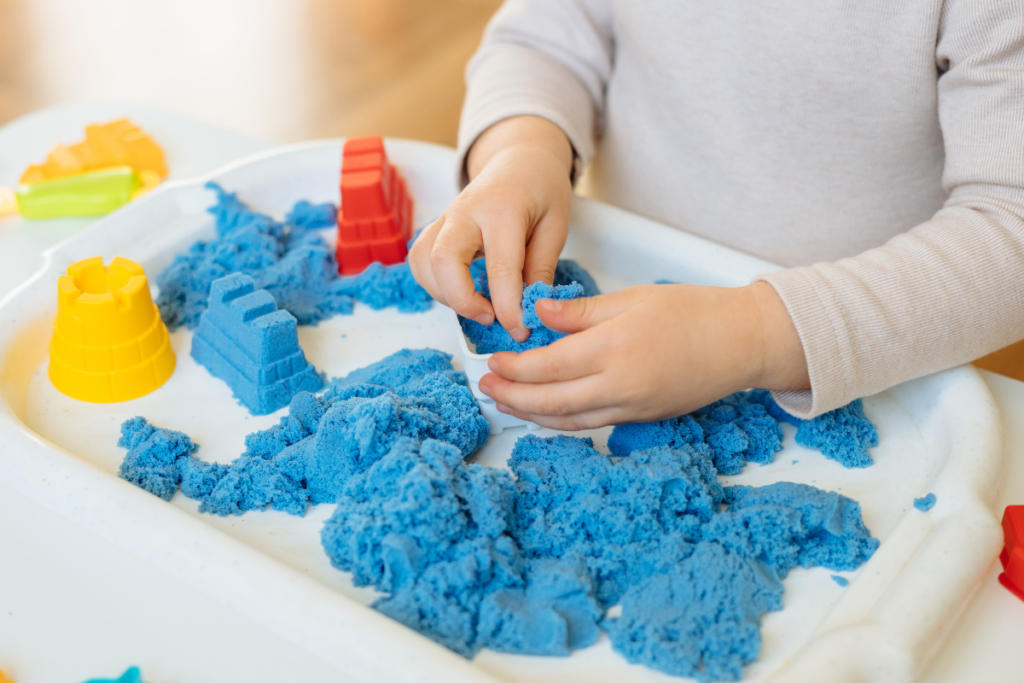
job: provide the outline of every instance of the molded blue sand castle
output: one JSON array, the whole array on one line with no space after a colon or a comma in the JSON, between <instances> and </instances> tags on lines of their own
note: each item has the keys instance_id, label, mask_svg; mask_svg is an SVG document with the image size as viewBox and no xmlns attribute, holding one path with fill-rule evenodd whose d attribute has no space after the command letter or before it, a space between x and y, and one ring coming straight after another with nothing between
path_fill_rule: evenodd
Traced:
<instances>
[{"instance_id":1,"label":"molded blue sand castle","mask_svg":"<svg viewBox=\"0 0 1024 683\"><path fill-rule=\"evenodd\" d=\"M238 271L253 277L259 288L266 289L275 299L279 307L292 313L300 324L315 324L336 314L351 314L356 300L377 309L394 305L402 312L426 311L433 301L414 279L406 263L389 266L373 264L358 276L339 278L334 249L321 237L320 230L336 226L336 207L331 204L314 205L304 201L297 202L282 222L249 209L232 193L211 182L206 186L217 194L217 203L208 210L216 219L216 239L195 242L185 253L177 255L172 264L155 279L160 291L156 302L167 325L172 330L182 325L193 329L199 322L213 281Z\"/></svg>"},{"instance_id":2,"label":"molded blue sand castle","mask_svg":"<svg viewBox=\"0 0 1024 683\"><path fill-rule=\"evenodd\" d=\"M355 585L372 585L384 594L373 607L468 658L483 648L522 654L564 655L594 642L603 628L627 660L699 680L738 680L759 654L761 614L782 608L783 579L793 568L822 566L836 572L857 569L879 546L863 523L859 505L846 496L787 482L757 488L720 485L718 475L749 462L768 463L781 447L782 431L760 392L741 392L675 421L619 427L610 441L613 455L598 453L590 439L524 436L516 444L506 470L464 462L487 440L488 428L450 355L428 349L404 350L332 382L324 394L298 393L278 425L245 437L246 452L229 465L205 462L195 456L196 446L185 434L155 427L138 417L124 422L120 446L129 449L118 475L168 500L177 489L201 502L200 511L229 515L269 507L301 516L310 504L337 503L320 536L332 565L352 573ZM824 420L817 429L830 443L851 436L841 420ZM614 605L622 606L619 617L606 613Z\"/></svg>"},{"instance_id":3,"label":"molded blue sand castle","mask_svg":"<svg viewBox=\"0 0 1024 683\"><path fill-rule=\"evenodd\" d=\"M532 332L525 342L516 342L497 321L486 327L473 320L459 317L463 333L474 346L476 353L483 354L504 351L520 352L549 345L567 334L546 327L535 312L536 302L540 299L570 300L583 296L595 296L601 293L591 275L574 261L566 259L558 262L553 285L537 282L524 287L522 302L523 312L523 324ZM490 301L488 277L483 260L477 260L470 268L476 290Z\"/></svg>"},{"instance_id":4,"label":"molded blue sand castle","mask_svg":"<svg viewBox=\"0 0 1024 683\"><path fill-rule=\"evenodd\" d=\"M296 318L288 312L278 309L274 299L266 290L256 290L254 279L246 275L237 273L213 282L210 289L209 308L202 314L199 327L193 338L191 354L195 360L229 385L237 398L255 415L268 414L287 405L295 394L301 391L318 391L323 385L323 379L306 359L298 343Z\"/></svg>"}]
</instances>

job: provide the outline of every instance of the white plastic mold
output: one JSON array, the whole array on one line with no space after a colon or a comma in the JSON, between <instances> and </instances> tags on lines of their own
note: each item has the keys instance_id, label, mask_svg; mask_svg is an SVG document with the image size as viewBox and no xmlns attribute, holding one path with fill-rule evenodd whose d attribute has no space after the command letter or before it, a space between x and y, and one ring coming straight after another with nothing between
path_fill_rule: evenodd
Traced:
<instances>
[{"instance_id":1,"label":"white plastic mold","mask_svg":"<svg viewBox=\"0 0 1024 683\"><path fill-rule=\"evenodd\" d=\"M481 354L470 348L469 343L461 327L458 315L451 309L446 309L453 333L458 344L459 356L468 379L471 390L478 403L481 413L489 422L491 435L500 434L506 428L521 426L526 426L528 430L533 431L540 429L539 425L499 411L494 400L480 391L479 382L484 375L489 373L488 362L492 354Z\"/></svg>"},{"instance_id":2,"label":"white plastic mold","mask_svg":"<svg viewBox=\"0 0 1024 683\"><path fill-rule=\"evenodd\" d=\"M225 519L198 513L196 502L177 494L169 504L115 477L124 452L115 446L122 420L141 414L156 425L188 432L201 446L199 457L227 463L242 451L244 434L275 424L281 413L254 419L232 400L230 390L194 363L188 353L192 333L181 329L171 336L180 365L164 387L141 399L120 404L84 404L60 395L46 379L46 353L55 307L55 282L67 265L83 257L122 255L141 263L153 279L188 243L213 235L205 180L215 179L256 209L282 216L297 199L337 201L341 141L285 147L240 161L206 178L164 186L45 253L43 269L0 303L0 475L6 484L183 581L344 671L353 680L372 682L586 681L592 683L673 681L653 670L626 664L604 637L591 647L560 659L517 656L485 651L469 662L366 607L375 596L332 568L319 545L319 529L333 506L312 508L303 519L268 510ZM761 659L746 669L747 681L907 683L921 671L999 550L1001 534L993 506L1004 463L1001 423L990 392L973 368L963 367L907 383L865 400L865 410L881 433L872 468L850 471L794 444L787 425L785 448L771 465L750 467L725 482L761 485L787 479L838 491L861 502L865 521L882 543L875 556L840 589L823 569L794 570L786 580L785 610L764 616ZM570 234L564 254L589 269L604 291L660 279L728 286L741 285L773 265L596 202L574 199ZM357 308L354 314L300 329L300 341L310 361L330 375L339 376L406 346L439 348L459 357L465 370L477 380L486 370L486 359L467 354L452 331L453 314L439 305L420 315ZM417 227L438 215L456 195L452 149L418 143L388 140L388 156L403 169L417 203ZM501 467L523 428L504 428L473 457L476 462ZM939 500L928 514L913 509L912 500L931 491ZM603 449L609 429L586 432Z\"/></svg>"}]
</instances>

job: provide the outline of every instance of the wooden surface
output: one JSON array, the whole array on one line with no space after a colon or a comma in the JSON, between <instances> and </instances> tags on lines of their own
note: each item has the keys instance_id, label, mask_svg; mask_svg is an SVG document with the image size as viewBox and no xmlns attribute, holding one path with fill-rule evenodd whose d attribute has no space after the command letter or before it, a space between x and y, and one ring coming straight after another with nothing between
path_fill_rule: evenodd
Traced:
<instances>
[{"instance_id":1,"label":"wooden surface","mask_svg":"<svg viewBox=\"0 0 1024 683\"><path fill-rule=\"evenodd\" d=\"M1019 342L978 360L973 364L977 367L1022 381L1024 381L1024 340Z\"/></svg>"},{"instance_id":2,"label":"wooden surface","mask_svg":"<svg viewBox=\"0 0 1024 683\"><path fill-rule=\"evenodd\" d=\"M454 144L464 91L463 70L499 0L0 0L0 125L17 116L50 104L90 100L125 101L162 107L277 142L374 133Z\"/></svg>"}]
</instances>

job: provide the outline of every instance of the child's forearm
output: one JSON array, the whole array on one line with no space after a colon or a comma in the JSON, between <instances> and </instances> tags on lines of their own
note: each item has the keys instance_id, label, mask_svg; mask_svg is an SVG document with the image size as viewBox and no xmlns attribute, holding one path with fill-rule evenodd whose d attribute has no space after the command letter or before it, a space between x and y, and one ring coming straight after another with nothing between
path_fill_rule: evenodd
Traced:
<instances>
[{"instance_id":1,"label":"child's forearm","mask_svg":"<svg viewBox=\"0 0 1024 683\"><path fill-rule=\"evenodd\" d=\"M762 332L761 349L759 356L762 360L758 380L753 383L758 387L780 390L809 389L810 383L807 362L798 332L781 298L772 286L765 282L757 282L745 288L753 298L760 316L760 328Z\"/></svg>"},{"instance_id":2,"label":"child's forearm","mask_svg":"<svg viewBox=\"0 0 1024 683\"><path fill-rule=\"evenodd\" d=\"M573 162L573 149L568 139L560 128L546 119L535 116L517 116L496 123L479 136L470 149L466 160L468 177L472 181L493 157L513 146L523 146L530 147L534 153L548 155L558 164L564 167L567 176L571 173Z\"/></svg>"}]
</instances>

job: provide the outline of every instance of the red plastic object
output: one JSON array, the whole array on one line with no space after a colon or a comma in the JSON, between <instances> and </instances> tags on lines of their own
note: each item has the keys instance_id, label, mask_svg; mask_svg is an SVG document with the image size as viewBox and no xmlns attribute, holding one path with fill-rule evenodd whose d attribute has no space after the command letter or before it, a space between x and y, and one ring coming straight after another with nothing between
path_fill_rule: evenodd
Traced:
<instances>
[{"instance_id":1,"label":"red plastic object","mask_svg":"<svg viewBox=\"0 0 1024 683\"><path fill-rule=\"evenodd\" d=\"M1006 507L1002 523L1004 534L1004 549L999 557L1005 571L999 577L1000 583L1020 599L1024 601L1024 504Z\"/></svg>"},{"instance_id":2,"label":"red plastic object","mask_svg":"<svg viewBox=\"0 0 1024 683\"><path fill-rule=\"evenodd\" d=\"M381 137L376 136L347 139L344 146L341 181L341 209L338 213L337 259L340 275L360 274L371 262L379 261L384 264L395 264L406 260L407 244L412 235L413 206L402 173L388 162Z\"/></svg>"}]
</instances>

